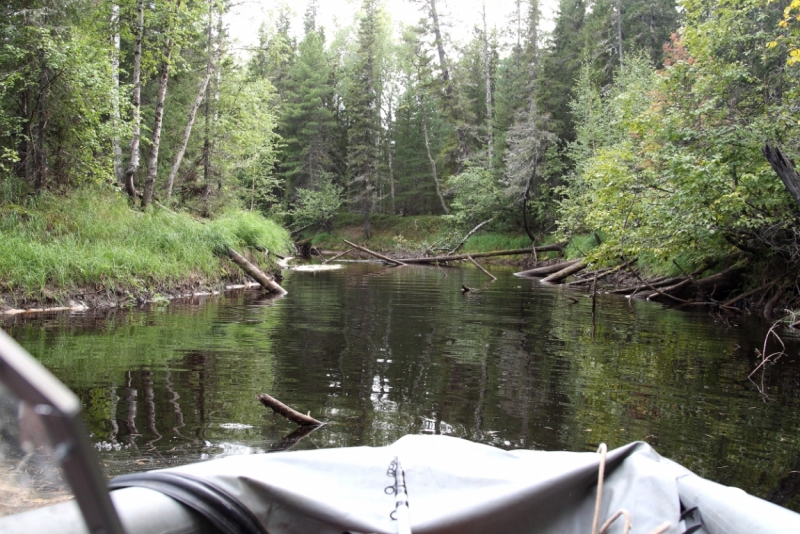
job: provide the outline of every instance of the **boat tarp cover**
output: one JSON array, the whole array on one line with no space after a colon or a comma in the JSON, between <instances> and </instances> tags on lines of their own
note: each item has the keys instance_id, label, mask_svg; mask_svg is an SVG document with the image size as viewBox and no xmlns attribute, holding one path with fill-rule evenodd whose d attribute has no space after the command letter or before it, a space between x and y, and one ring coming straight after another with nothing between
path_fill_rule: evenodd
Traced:
<instances>
[{"instance_id":1,"label":"boat tarp cover","mask_svg":"<svg viewBox=\"0 0 800 534\"><path fill-rule=\"evenodd\" d=\"M386 447L353 447L231 457L158 471L201 481L243 504L270 534L396 533L398 525L391 515L395 508L395 495L386 488L395 484L386 471L396 457L404 469L412 531L416 533L592 533L600 455L596 453L550 452L527 450L504 450L447 436L409 435ZM800 533L800 515L739 490L705 480L676 463L662 457L646 443L636 442L608 452L599 521L600 525L620 509L628 510L634 533L648 533L669 521L668 533L700 532L717 533ZM608 533L623 533L622 516L611 525Z\"/></svg>"}]
</instances>

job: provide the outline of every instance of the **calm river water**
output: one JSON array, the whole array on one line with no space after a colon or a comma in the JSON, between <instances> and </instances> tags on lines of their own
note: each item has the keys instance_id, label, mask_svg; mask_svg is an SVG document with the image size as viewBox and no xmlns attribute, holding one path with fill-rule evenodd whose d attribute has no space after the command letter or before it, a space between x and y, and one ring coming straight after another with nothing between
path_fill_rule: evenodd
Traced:
<instances>
[{"instance_id":1,"label":"calm river water","mask_svg":"<svg viewBox=\"0 0 800 534\"><path fill-rule=\"evenodd\" d=\"M387 444L408 433L443 433L506 448L586 451L605 441L611 448L640 439L703 476L800 509L800 421L800 339L789 330L780 330L789 355L748 381L769 325L751 318L714 318L705 311L680 312L651 303L601 295L593 321L591 300L582 292L513 277L510 270L494 269L500 280L489 284L477 269L418 267L392 268L363 263L321 273L287 272L283 285L290 293L279 300L265 297L257 289L139 309L2 319L0 325L80 397L98 453L109 475L188 463L226 455L264 452L294 445L294 449ZM253 397L264 392L329 424L298 441L288 437L295 425L263 408ZM462 295L462 283L478 290Z\"/></svg>"}]
</instances>

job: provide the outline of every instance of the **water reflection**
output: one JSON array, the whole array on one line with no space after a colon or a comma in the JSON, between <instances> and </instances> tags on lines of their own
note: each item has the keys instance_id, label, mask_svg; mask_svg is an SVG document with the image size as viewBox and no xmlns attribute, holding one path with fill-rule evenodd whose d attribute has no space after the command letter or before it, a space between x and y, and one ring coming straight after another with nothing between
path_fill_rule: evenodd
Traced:
<instances>
[{"instance_id":1,"label":"water reflection","mask_svg":"<svg viewBox=\"0 0 800 534\"><path fill-rule=\"evenodd\" d=\"M633 440L648 440L663 454L706 476L799 509L796 475L800 446L798 339L789 332L781 333L789 354L754 383L747 380L768 327L746 318L715 318L701 311L679 312L649 303L599 295L593 315L591 297L585 293L514 278L509 271L496 270L500 280L489 284L478 270L352 264L341 270L316 273L288 272L284 285L290 295L275 301L254 290L178 303L164 309L9 319L1 325L80 396L99 454L109 474L181 464L219 456L276 450L361 445L384 445L407 433L445 433L506 448L593 450L601 440L614 447ZM310 434L295 433L294 425L264 409L254 397L263 392L329 423ZM478 290L462 295L462 283Z\"/></svg>"}]
</instances>

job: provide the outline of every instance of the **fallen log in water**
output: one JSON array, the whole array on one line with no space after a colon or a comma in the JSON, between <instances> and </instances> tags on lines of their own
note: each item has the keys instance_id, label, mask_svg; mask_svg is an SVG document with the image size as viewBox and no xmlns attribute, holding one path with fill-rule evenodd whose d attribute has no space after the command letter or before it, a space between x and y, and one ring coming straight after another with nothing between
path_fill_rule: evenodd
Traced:
<instances>
[{"instance_id":1,"label":"fallen log in water","mask_svg":"<svg viewBox=\"0 0 800 534\"><path fill-rule=\"evenodd\" d=\"M582 279L564 285L577 285L592 282L595 286L594 292L596 292L596 282L601 279L614 273L636 262L639 258L635 258L624 263L611 268L600 269L593 272L581 273Z\"/></svg>"},{"instance_id":2,"label":"fallen log in water","mask_svg":"<svg viewBox=\"0 0 800 534\"><path fill-rule=\"evenodd\" d=\"M711 299L716 291L724 291L732 289L735 285L736 280L743 268L736 266L704 278L698 279L694 282L690 279L685 279L671 286L666 287L656 292L647 295L647 300L658 300L659 298L668 297L673 300L681 300L677 297L688 297L694 294L689 291L693 285L697 290L708 291L711 293ZM692 273L693 277L703 271L696 271Z\"/></svg>"},{"instance_id":3,"label":"fallen log in water","mask_svg":"<svg viewBox=\"0 0 800 534\"><path fill-rule=\"evenodd\" d=\"M561 281L569 276L586 268L587 264L581 261L579 262L564 268L561 270L546 277L541 280L542 283L560 283Z\"/></svg>"},{"instance_id":4,"label":"fallen log in water","mask_svg":"<svg viewBox=\"0 0 800 534\"><path fill-rule=\"evenodd\" d=\"M343 239L343 241L352 247L360 250L385 261L394 264L398 266L403 266L406 264L401 260L397 260L370 250L365 247L356 244Z\"/></svg>"},{"instance_id":5,"label":"fallen log in water","mask_svg":"<svg viewBox=\"0 0 800 534\"><path fill-rule=\"evenodd\" d=\"M737 296L721 304L722 307L730 307L741 300L756 294L762 291L769 289L781 279L784 277L774 280L763 285L757 288Z\"/></svg>"},{"instance_id":6,"label":"fallen log in water","mask_svg":"<svg viewBox=\"0 0 800 534\"><path fill-rule=\"evenodd\" d=\"M350 248L345 251L339 253L330 258L327 259L322 262L324 264L344 256L351 252L354 248Z\"/></svg>"},{"instance_id":7,"label":"fallen log in water","mask_svg":"<svg viewBox=\"0 0 800 534\"><path fill-rule=\"evenodd\" d=\"M256 399L261 402L264 406L273 410L273 412L278 414L301 426L319 426L324 424L324 423L313 418L309 415L305 415L293 409L267 394L256 394Z\"/></svg>"},{"instance_id":8,"label":"fallen log in water","mask_svg":"<svg viewBox=\"0 0 800 534\"><path fill-rule=\"evenodd\" d=\"M468 256L469 261L471 262L480 270L485 274L490 277L493 281L497 280L497 277L496 277L489 272L483 267L479 264L470 256Z\"/></svg>"},{"instance_id":9,"label":"fallen log in water","mask_svg":"<svg viewBox=\"0 0 800 534\"><path fill-rule=\"evenodd\" d=\"M671 278L660 277L650 280L645 280L646 284L642 284L635 286L621 288L610 291L611 294L628 294L635 293L653 287L658 288L672 285L683 280L680 278Z\"/></svg>"},{"instance_id":10,"label":"fallen log in water","mask_svg":"<svg viewBox=\"0 0 800 534\"><path fill-rule=\"evenodd\" d=\"M576 264L582 260L572 260L557 263L532 269L514 273L515 276L522 277L527 277L531 278L536 277L543 277L554 273Z\"/></svg>"},{"instance_id":11,"label":"fallen log in water","mask_svg":"<svg viewBox=\"0 0 800 534\"><path fill-rule=\"evenodd\" d=\"M564 244L559 242L559 244L547 245L540 247L532 248L516 249L478 253L415 258L403 258L396 260L405 263L432 263L468 260L469 257L476 258L502 256L530 254L535 250L537 252L562 251Z\"/></svg>"},{"instance_id":12,"label":"fallen log in water","mask_svg":"<svg viewBox=\"0 0 800 534\"><path fill-rule=\"evenodd\" d=\"M227 252L232 261L241 267L247 274L253 278L265 289L271 292L279 295L283 295L287 294L287 291L274 281L273 278L266 274L257 267L228 246Z\"/></svg>"}]
</instances>

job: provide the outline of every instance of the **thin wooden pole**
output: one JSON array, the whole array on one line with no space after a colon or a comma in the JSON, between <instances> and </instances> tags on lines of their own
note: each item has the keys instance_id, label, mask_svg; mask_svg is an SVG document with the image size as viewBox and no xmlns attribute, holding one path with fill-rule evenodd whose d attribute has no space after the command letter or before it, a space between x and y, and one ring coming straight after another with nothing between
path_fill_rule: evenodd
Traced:
<instances>
[{"instance_id":1,"label":"thin wooden pole","mask_svg":"<svg viewBox=\"0 0 800 534\"><path fill-rule=\"evenodd\" d=\"M322 263L325 264L348 254L348 253L352 252L353 248L349 248L349 249L323 261Z\"/></svg>"},{"instance_id":2,"label":"thin wooden pole","mask_svg":"<svg viewBox=\"0 0 800 534\"><path fill-rule=\"evenodd\" d=\"M393 259L389 257L370 250L365 247L356 244L343 239L343 241L352 247L363 251L371 255L388 262L394 264L398 266L405 266L406 264L399 260Z\"/></svg>"},{"instance_id":3,"label":"thin wooden pole","mask_svg":"<svg viewBox=\"0 0 800 534\"><path fill-rule=\"evenodd\" d=\"M494 281L498 279L483 267L475 261L472 257L468 255L467 257L469 261L473 263L475 266L492 279L492 281Z\"/></svg>"}]
</instances>

